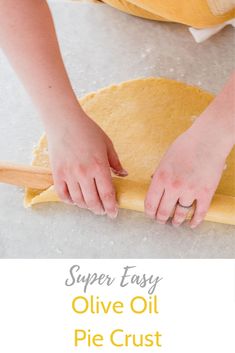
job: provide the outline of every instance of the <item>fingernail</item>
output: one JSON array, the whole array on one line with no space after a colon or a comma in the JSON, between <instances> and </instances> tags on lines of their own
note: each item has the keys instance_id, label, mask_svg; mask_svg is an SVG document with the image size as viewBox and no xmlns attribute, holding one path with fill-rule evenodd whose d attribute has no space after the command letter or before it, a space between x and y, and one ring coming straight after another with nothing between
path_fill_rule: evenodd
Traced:
<instances>
[{"instance_id":1,"label":"fingernail","mask_svg":"<svg viewBox=\"0 0 235 353\"><path fill-rule=\"evenodd\" d=\"M176 228L180 226L180 223L172 222L172 225Z\"/></svg>"},{"instance_id":2,"label":"fingernail","mask_svg":"<svg viewBox=\"0 0 235 353\"><path fill-rule=\"evenodd\" d=\"M154 218L155 220L155 214L153 215L146 213L148 214L146 214L148 218L153 220Z\"/></svg>"},{"instance_id":3,"label":"fingernail","mask_svg":"<svg viewBox=\"0 0 235 353\"><path fill-rule=\"evenodd\" d=\"M86 205L84 204L72 203L75 205L80 208L85 209L87 209Z\"/></svg>"},{"instance_id":4,"label":"fingernail","mask_svg":"<svg viewBox=\"0 0 235 353\"><path fill-rule=\"evenodd\" d=\"M114 212L108 213L108 217L112 219L113 219L117 218L118 212L118 208L116 208Z\"/></svg>"},{"instance_id":5,"label":"fingernail","mask_svg":"<svg viewBox=\"0 0 235 353\"><path fill-rule=\"evenodd\" d=\"M63 202L67 203L66 204L70 205L74 205L75 204L71 201L67 201L69 200Z\"/></svg>"},{"instance_id":6,"label":"fingernail","mask_svg":"<svg viewBox=\"0 0 235 353\"><path fill-rule=\"evenodd\" d=\"M121 176L123 177L128 176L128 172L124 169L118 171L113 169L113 171L116 175Z\"/></svg>"},{"instance_id":7,"label":"fingernail","mask_svg":"<svg viewBox=\"0 0 235 353\"><path fill-rule=\"evenodd\" d=\"M157 223L163 225L167 224L166 223L166 221L163 221L157 220Z\"/></svg>"},{"instance_id":8,"label":"fingernail","mask_svg":"<svg viewBox=\"0 0 235 353\"><path fill-rule=\"evenodd\" d=\"M197 225L198 227L201 222L199 221L197 221L195 222L191 224L190 223L190 228L194 229L195 227L196 229Z\"/></svg>"},{"instance_id":9,"label":"fingernail","mask_svg":"<svg viewBox=\"0 0 235 353\"><path fill-rule=\"evenodd\" d=\"M103 210L91 210L90 208L90 212L91 211L96 215L102 216L105 215L105 211Z\"/></svg>"},{"instance_id":10,"label":"fingernail","mask_svg":"<svg viewBox=\"0 0 235 353\"><path fill-rule=\"evenodd\" d=\"M121 177L122 176L128 176L128 171L124 169L120 172Z\"/></svg>"}]
</instances>

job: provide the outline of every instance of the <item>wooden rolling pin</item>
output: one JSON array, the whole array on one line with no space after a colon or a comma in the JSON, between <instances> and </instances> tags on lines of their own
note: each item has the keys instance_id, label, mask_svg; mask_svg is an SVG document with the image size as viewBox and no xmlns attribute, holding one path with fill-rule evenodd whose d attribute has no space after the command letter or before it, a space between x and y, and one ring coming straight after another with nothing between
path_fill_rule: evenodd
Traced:
<instances>
[{"instance_id":1,"label":"wooden rolling pin","mask_svg":"<svg viewBox=\"0 0 235 353\"><path fill-rule=\"evenodd\" d=\"M12 164L4 163L0 163L0 183L4 183L11 184L18 186L25 187L42 190L47 188L53 185L53 180L51 171L49 169L45 168L29 166L24 166Z\"/></svg>"}]
</instances>

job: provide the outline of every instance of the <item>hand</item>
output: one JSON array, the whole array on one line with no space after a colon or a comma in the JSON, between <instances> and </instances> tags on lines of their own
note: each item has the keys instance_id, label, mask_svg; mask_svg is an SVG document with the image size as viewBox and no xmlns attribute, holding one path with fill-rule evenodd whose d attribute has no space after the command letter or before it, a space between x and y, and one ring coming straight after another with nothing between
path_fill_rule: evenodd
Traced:
<instances>
[{"instance_id":1,"label":"hand","mask_svg":"<svg viewBox=\"0 0 235 353\"><path fill-rule=\"evenodd\" d=\"M218 130L214 129L212 124L207 124L207 119L203 118L175 140L163 158L153 177L145 202L145 208L147 215L152 218L156 218L159 223L165 224L172 215L172 222L174 226L179 226L185 221L191 206L195 205L195 211L190 223L191 228L196 227L203 219L207 212L225 166L226 158L229 152L226 142L226 136L218 136Z\"/></svg>"},{"instance_id":2,"label":"hand","mask_svg":"<svg viewBox=\"0 0 235 353\"><path fill-rule=\"evenodd\" d=\"M113 145L111 141L98 125L93 121L81 110L79 113L72 117L58 119L58 123L47 131L49 143L49 152L55 187L58 194L62 201L76 204L78 207L87 208L96 214L101 215L106 214L112 218L117 216L118 210L114 187L112 181L110 167L118 176L126 176L127 172L122 167Z\"/></svg>"},{"instance_id":3,"label":"hand","mask_svg":"<svg viewBox=\"0 0 235 353\"><path fill-rule=\"evenodd\" d=\"M235 73L234 71L223 89L201 115L187 131L177 138L166 153L162 160L153 177L145 202L145 209L148 216L155 219L164 224L172 216L172 222L174 226L178 226L182 224L187 217L190 208L194 205L194 213L190 222L190 227L195 228L204 219L218 185L225 166L226 159L232 148L235 142L234 138L235 134L235 109L234 100L235 78Z\"/></svg>"}]
</instances>

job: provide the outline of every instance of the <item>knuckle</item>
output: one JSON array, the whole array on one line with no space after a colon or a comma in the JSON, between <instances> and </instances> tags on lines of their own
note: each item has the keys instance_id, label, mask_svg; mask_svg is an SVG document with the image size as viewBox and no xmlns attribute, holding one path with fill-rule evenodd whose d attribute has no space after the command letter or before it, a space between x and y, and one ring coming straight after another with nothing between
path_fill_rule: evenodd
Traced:
<instances>
[{"instance_id":1,"label":"knuckle","mask_svg":"<svg viewBox=\"0 0 235 353\"><path fill-rule=\"evenodd\" d=\"M155 212L155 207L151 201L145 201L145 209L150 212Z\"/></svg>"},{"instance_id":2,"label":"knuckle","mask_svg":"<svg viewBox=\"0 0 235 353\"><path fill-rule=\"evenodd\" d=\"M174 189L179 189L183 184L183 180L181 179L176 179L171 182L171 187Z\"/></svg>"},{"instance_id":3,"label":"knuckle","mask_svg":"<svg viewBox=\"0 0 235 353\"><path fill-rule=\"evenodd\" d=\"M185 213L184 213L181 211L176 211L175 216L176 219L180 219L185 218Z\"/></svg>"},{"instance_id":4,"label":"knuckle","mask_svg":"<svg viewBox=\"0 0 235 353\"><path fill-rule=\"evenodd\" d=\"M103 158L98 156L95 156L94 159L94 166L99 169L100 168L104 167L106 165Z\"/></svg>"},{"instance_id":5,"label":"knuckle","mask_svg":"<svg viewBox=\"0 0 235 353\"><path fill-rule=\"evenodd\" d=\"M56 187L55 188L58 195L61 200L66 200L68 199L67 194L65 189L59 186L58 188L58 186Z\"/></svg>"},{"instance_id":6,"label":"knuckle","mask_svg":"<svg viewBox=\"0 0 235 353\"><path fill-rule=\"evenodd\" d=\"M95 199L89 199L91 200L87 201L87 203L89 207L89 208L94 209L98 207L99 207L99 201Z\"/></svg>"},{"instance_id":7,"label":"knuckle","mask_svg":"<svg viewBox=\"0 0 235 353\"><path fill-rule=\"evenodd\" d=\"M54 173L57 178L59 178L63 179L65 176L65 168L61 166L57 166L56 168L55 166Z\"/></svg>"},{"instance_id":8,"label":"knuckle","mask_svg":"<svg viewBox=\"0 0 235 353\"><path fill-rule=\"evenodd\" d=\"M76 167L76 171L78 175L85 176L87 173L87 169L85 165L83 164L78 164Z\"/></svg>"},{"instance_id":9,"label":"knuckle","mask_svg":"<svg viewBox=\"0 0 235 353\"><path fill-rule=\"evenodd\" d=\"M189 183L187 188L188 188L189 191L196 190L196 184L192 183Z\"/></svg>"},{"instance_id":10,"label":"knuckle","mask_svg":"<svg viewBox=\"0 0 235 353\"><path fill-rule=\"evenodd\" d=\"M109 190L111 191L107 191L102 194L102 199L105 201L109 201L114 199L115 198L115 194L114 190Z\"/></svg>"},{"instance_id":11,"label":"knuckle","mask_svg":"<svg viewBox=\"0 0 235 353\"><path fill-rule=\"evenodd\" d=\"M156 176L157 178L158 179L162 181L166 181L167 179L167 172L164 170L162 170L158 172Z\"/></svg>"},{"instance_id":12,"label":"knuckle","mask_svg":"<svg viewBox=\"0 0 235 353\"><path fill-rule=\"evenodd\" d=\"M163 219L164 219L168 218L169 214L167 210L162 209L157 212L157 217Z\"/></svg>"}]
</instances>

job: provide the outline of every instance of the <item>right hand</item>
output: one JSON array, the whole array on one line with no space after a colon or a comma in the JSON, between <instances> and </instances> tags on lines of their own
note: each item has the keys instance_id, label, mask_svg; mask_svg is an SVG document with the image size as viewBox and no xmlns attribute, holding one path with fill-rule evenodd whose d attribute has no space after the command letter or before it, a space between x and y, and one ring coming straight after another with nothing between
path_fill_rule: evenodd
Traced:
<instances>
[{"instance_id":1,"label":"right hand","mask_svg":"<svg viewBox=\"0 0 235 353\"><path fill-rule=\"evenodd\" d=\"M110 139L98 125L86 115L84 111L80 111L76 115L59 119L55 126L47 129L47 133L49 145L49 152L55 188L58 195L62 201L75 204L81 208L86 208L98 215L102 215L106 214L111 218L116 218L118 211L118 207L114 188L111 176L111 169L117 176L126 176L127 172L123 168L119 160L118 156Z\"/></svg>"}]
</instances>

